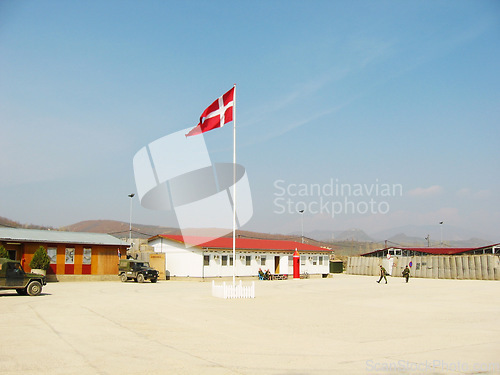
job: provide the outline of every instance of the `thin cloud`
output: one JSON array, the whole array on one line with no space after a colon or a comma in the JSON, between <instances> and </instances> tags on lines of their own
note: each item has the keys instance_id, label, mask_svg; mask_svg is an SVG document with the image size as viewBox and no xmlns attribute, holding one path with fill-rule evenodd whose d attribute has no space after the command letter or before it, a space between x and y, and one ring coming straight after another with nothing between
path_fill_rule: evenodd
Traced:
<instances>
[{"instance_id":1,"label":"thin cloud","mask_svg":"<svg viewBox=\"0 0 500 375\"><path fill-rule=\"evenodd\" d=\"M279 122L280 126L270 131L269 130L268 120L291 108L297 107L305 100L309 99L325 88L348 77L348 76L365 69L369 66L382 62L392 55L392 47L395 42L375 41L377 40L356 37L350 40L350 45L349 50L346 55L354 54L358 57L355 62L349 61L328 69L314 78L302 83L293 90L271 101L267 102L259 108L252 111L253 116L244 123L243 127L252 126L259 124L266 123L266 137L259 137L259 141L271 139L282 135L296 128L303 126L324 116L336 112L345 107L350 105L366 94L367 90L357 93L339 103L335 104L330 107L316 113L311 116L304 117L288 123ZM366 48L369 44L371 48Z\"/></svg>"},{"instance_id":2,"label":"thin cloud","mask_svg":"<svg viewBox=\"0 0 500 375\"><path fill-rule=\"evenodd\" d=\"M457 197L461 197L462 198L467 197L471 195L471 189L467 188L463 188L459 190L458 190L456 194Z\"/></svg>"},{"instance_id":3,"label":"thin cloud","mask_svg":"<svg viewBox=\"0 0 500 375\"><path fill-rule=\"evenodd\" d=\"M481 190L477 191L474 195L475 198L481 199L485 199L490 197L491 196L491 192L492 191L484 189L486 190Z\"/></svg>"},{"instance_id":4,"label":"thin cloud","mask_svg":"<svg viewBox=\"0 0 500 375\"><path fill-rule=\"evenodd\" d=\"M475 191L469 188L463 188L459 190L458 190L456 194L457 197L463 198L484 199L490 198L492 193L490 190L486 189Z\"/></svg>"},{"instance_id":5,"label":"thin cloud","mask_svg":"<svg viewBox=\"0 0 500 375\"><path fill-rule=\"evenodd\" d=\"M409 191L408 194L409 196L420 197L426 197L438 195L442 193L444 189L440 186L438 185L434 185L426 188L418 187L414 189Z\"/></svg>"}]
</instances>

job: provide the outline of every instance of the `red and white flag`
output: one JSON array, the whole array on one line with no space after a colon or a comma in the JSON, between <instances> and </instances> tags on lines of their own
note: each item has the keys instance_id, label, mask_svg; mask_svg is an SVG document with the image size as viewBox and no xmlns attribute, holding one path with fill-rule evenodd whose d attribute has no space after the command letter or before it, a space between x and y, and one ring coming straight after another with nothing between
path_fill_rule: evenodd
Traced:
<instances>
[{"instance_id":1,"label":"red and white flag","mask_svg":"<svg viewBox=\"0 0 500 375\"><path fill-rule=\"evenodd\" d=\"M190 131L186 136L191 136L203 133L222 126L227 123L233 121L234 94L235 86L216 100L208 107L205 110L201 115L199 124Z\"/></svg>"}]
</instances>

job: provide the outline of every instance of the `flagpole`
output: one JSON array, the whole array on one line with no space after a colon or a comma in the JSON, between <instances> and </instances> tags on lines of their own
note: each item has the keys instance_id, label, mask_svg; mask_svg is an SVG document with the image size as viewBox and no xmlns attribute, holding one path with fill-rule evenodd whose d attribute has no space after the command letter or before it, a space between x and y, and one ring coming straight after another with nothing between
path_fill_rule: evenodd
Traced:
<instances>
[{"instance_id":1,"label":"flagpole","mask_svg":"<svg viewBox=\"0 0 500 375\"><path fill-rule=\"evenodd\" d=\"M236 253L235 249L236 247L236 84L234 84L233 103L233 287L235 287L235 275Z\"/></svg>"}]
</instances>

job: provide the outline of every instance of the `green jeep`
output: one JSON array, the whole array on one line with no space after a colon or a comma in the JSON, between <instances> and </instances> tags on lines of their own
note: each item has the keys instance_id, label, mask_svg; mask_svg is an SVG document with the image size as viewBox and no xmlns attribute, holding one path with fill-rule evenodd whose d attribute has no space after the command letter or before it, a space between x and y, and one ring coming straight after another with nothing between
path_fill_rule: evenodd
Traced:
<instances>
[{"instance_id":1,"label":"green jeep","mask_svg":"<svg viewBox=\"0 0 500 375\"><path fill-rule=\"evenodd\" d=\"M31 273L25 273L19 261L16 261L4 258L0 258L0 289L15 289L19 295L25 295L36 296L40 294L42 290L42 286L46 284L46 278L42 275Z\"/></svg>"},{"instance_id":2,"label":"green jeep","mask_svg":"<svg viewBox=\"0 0 500 375\"><path fill-rule=\"evenodd\" d=\"M149 262L142 261L130 259L124 259L119 261L119 269L118 274L122 282L126 282L127 280L132 279L137 282L141 283L149 279L152 283L156 283L158 279L159 275L158 271L150 267Z\"/></svg>"}]
</instances>

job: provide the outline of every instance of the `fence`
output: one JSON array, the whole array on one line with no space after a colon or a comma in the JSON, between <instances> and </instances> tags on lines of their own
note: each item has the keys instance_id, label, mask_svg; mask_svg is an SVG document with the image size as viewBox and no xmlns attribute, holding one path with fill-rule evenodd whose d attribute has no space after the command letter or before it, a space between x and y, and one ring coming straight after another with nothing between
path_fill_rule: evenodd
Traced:
<instances>
[{"instance_id":1,"label":"fence","mask_svg":"<svg viewBox=\"0 0 500 375\"><path fill-rule=\"evenodd\" d=\"M237 285L227 284L224 282L220 285L216 285L214 279L212 282L212 296L226 299L243 298L255 298L255 281L249 286L243 286L241 279Z\"/></svg>"},{"instance_id":2,"label":"fence","mask_svg":"<svg viewBox=\"0 0 500 375\"><path fill-rule=\"evenodd\" d=\"M377 257L349 257L346 269L346 274L369 275L375 276L380 274L380 270L379 266L383 265L391 276L401 277L403 269L408 265L412 265L411 269L411 277L432 278L455 279L488 280L500 280L500 257L492 254L483 254L481 255L443 256L432 255L426 256L414 256L408 257L398 256L388 259Z\"/></svg>"}]
</instances>

